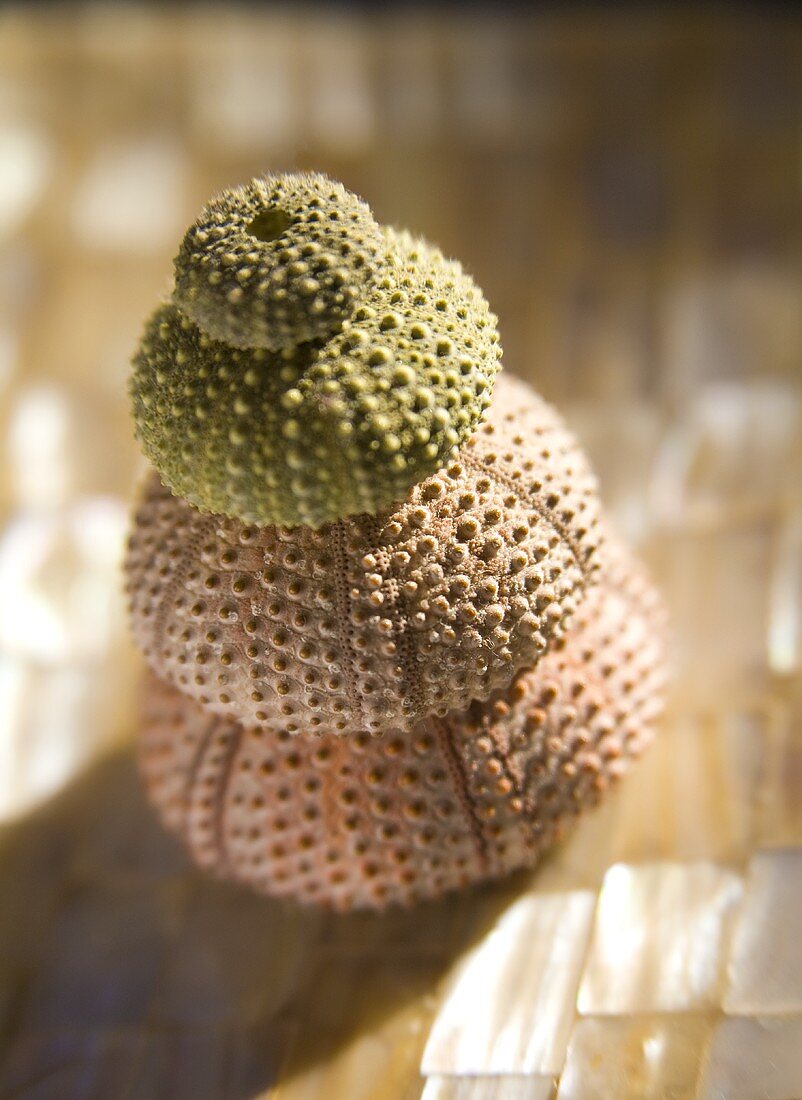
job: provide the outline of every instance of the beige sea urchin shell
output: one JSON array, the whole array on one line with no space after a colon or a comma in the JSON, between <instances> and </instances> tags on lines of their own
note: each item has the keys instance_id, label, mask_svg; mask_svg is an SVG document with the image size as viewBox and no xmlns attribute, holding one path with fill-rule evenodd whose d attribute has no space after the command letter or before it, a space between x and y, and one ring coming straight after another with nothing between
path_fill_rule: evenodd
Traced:
<instances>
[{"instance_id":1,"label":"beige sea urchin shell","mask_svg":"<svg viewBox=\"0 0 802 1100\"><path fill-rule=\"evenodd\" d=\"M451 464L414 487L401 505L375 515L362 515L315 530L308 528L248 527L236 520L200 514L151 477L135 519L126 564L135 638L155 671L215 713L253 725L345 733L407 730L430 715L441 716L508 685L519 669L531 666L556 642L595 574L599 536L596 484L580 450L555 413L523 383L502 378L487 421Z\"/></svg>"},{"instance_id":2,"label":"beige sea urchin shell","mask_svg":"<svg viewBox=\"0 0 802 1100\"><path fill-rule=\"evenodd\" d=\"M463 712L427 718L408 731L380 738L338 736L330 731L290 733L286 727L250 727L210 715L182 693L152 678L141 740L141 761L148 788L167 825L181 836L200 866L272 894L345 908L412 902L535 863L542 852L623 773L649 740L662 702L662 612L657 596L622 549L613 546L601 582L588 592L568 634L533 669L519 674L509 686Z\"/></svg>"}]
</instances>

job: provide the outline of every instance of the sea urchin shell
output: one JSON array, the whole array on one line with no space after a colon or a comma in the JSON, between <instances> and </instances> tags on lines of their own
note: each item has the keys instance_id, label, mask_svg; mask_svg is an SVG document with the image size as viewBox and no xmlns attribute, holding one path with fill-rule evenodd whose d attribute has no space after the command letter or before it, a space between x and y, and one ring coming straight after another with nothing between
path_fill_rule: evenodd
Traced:
<instances>
[{"instance_id":1,"label":"sea urchin shell","mask_svg":"<svg viewBox=\"0 0 802 1100\"><path fill-rule=\"evenodd\" d=\"M195 860L203 867L271 894L343 908L408 903L535 863L542 852L625 771L650 738L660 708L662 683L661 610L654 592L620 550L615 549L610 570L587 596L569 637L543 657L536 669L519 674L508 688L445 718L429 718L403 733L375 739L363 734L354 738L242 725L206 714L190 698L152 678L141 745L141 763L150 794L168 826L183 838Z\"/></svg>"},{"instance_id":2,"label":"sea urchin shell","mask_svg":"<svg viewBox=\"0 0 802 1100\"><path fill-rule=\"evenodd\" d=\"M423 241L377 226L364 203L324 176L290 176L262 179L215 199L188 233L176 263L174 299L161 305L148 322L133 362L130 390L138 438L167 485L197 508L252 523L320 526L356 513L376 511L404 498L410 487L443 466L476 429L490 400L501 354L495 319L480 291L460 266Z\"/></svg>"},{"instance_id":3,"label":"sea urchin shell","mask_svg":"<svg viewBox=\"0 0 802 1100\"><path fill-rule=\"evenodd\" d=\"M226 192L210 202L186 234L175 262L175 302L182 312L212 337L236 348L263 348L276 351L331 334L376 282L385 248L382 233L366 204L340 184L320 174L293 174L255 179L243 187Z\"/></svg>"}]
</instances>

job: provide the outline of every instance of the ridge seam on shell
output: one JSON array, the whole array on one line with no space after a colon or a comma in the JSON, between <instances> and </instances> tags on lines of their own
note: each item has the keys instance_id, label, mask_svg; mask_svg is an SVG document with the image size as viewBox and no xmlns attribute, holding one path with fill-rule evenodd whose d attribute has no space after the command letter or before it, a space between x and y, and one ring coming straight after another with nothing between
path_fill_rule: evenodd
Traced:
<instances>
[{"instance_id":1,"label":"ridge seam on shell","mask_svg":"<svg viewBox=\"0 0 802 1100\"><path fill-rule=\"evenodd\" d=\"M526 496L526 501L544 522L563 538L570 550L575 562L585 581L590 577L586 559L581 555L575 538L568 530L541 501L540 494L533 493ZM466 450L460 457L475 469L484 473L498 484L515 493L520 500L523 496L521 492L522 486L518 481L496 467L470 454Z\"/></svg>"},{"instance_id":2,"label":"ridge seam on shell","mask_svg":"<svg viewBox=\"0 0 802 1100\"><path fill-rule=\"evenodd\" d=\"M490 873L490 860L482 824L477 816L475 802L471 795L466 774L453 740L453 733L446 721L433 715L430 719L441 745L441 749L454 783L455 790L470 831L473 837L481 872L485 874Z\"/></svg>"},{"instance_id":3,"label":"ridge seam on shell","mask_svg":"<svg viewBox=\"0 0 802 1100\"><path fill-rule=\"evenodd\" d=\"M221 763L220 772L217 784L218 796L215 800L213 823L214 842L218 852L219 868L222 872L236 876L236 870L230 862L225 838L225 825L224 820L228 787L234 762L243 740L244 728L241 723L231 724L229 738L225 748L225 754Z\"/></svg>"},{"instance_id":4,"label":"ridge seam on shell","mask_svg":"<svg viewBox=\"0 0 802 1100\"><path fill-rule=\"evenodd\" d=\"M392 576L392 571L389 565L391 552L387 546L379 546L376 551L383 568L383 572L387 577L387 585L392 597L392 607L393 639L397 647L396 655L402 670L404 699L410 699L413 705L412 709L417 713L420 708L420 683L414 651L410 644L412 640L408 627L409 617L404 601L402 589L396 577ZM374 520L372 535L378 534L378 525ZM373 536L372 541L376 542L377 538Z\"/></svg>"},{"instance_id":5,"label":"ridge seam on shell","mask_svg":"<svg viewBox=\"0 0 802 1100\"><path fill-rule=\"evenodd\" d=\"M202 763L208 749L209 744L218 720L215 716L210 716L207 724L198 741L187 775L182 794L182 830L189 839L189 818L191 811L192 795Z\"/></svg>"},{"instance_id":6,"label":"ridge seam on shell","mask_svg":"<svg viewBox=\"0 0 802 1100\"><path fill-rule=\"evenodd\" d=\"M337 615L336 628L341 650L346 656L345 680L346 688L353 714L364 720L364 712L361 695L354 682L356 671L356 651L353 644L351 623L349 613L349 600L347 566L347 556L344 545L346 535L344 523L339 520L331 525L333 541L335 599L337 606Z\"/></svg>"},{"instance_id":7,"label":"ridge seam on shell","mask_svg":"<svg viewBox=\"0 0 802 1100\"><path fill-rule=\"evenodd\" d=\"M535 818L534 805L526 790L525 772L514 758L513 753L503 745L498 731L492 722L487 728L487 733L494 747L498 759L506 776L511 783L514 797L520 799L522 809L521 820L522 829L527 845L532 844L533 836L531 825Z\"/></svg>"}]
</instances>

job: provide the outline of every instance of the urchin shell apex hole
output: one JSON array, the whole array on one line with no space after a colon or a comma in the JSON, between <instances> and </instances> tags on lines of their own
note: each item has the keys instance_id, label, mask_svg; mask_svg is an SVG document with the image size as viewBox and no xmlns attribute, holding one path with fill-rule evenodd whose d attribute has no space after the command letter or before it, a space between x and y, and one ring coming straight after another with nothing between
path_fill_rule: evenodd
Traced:
<instances>
[{"instance_id":1,"label":"urchin shell apex hole","mask_svg":"<svg viewBox=\"0 0 802 1100\"><path fill-rule=\"evenodd\" d=\"M278 207L272 207L264 210L256 215L246 228L247 233L261 243L268 243L280 238L295 221L287 212Z\"/></svg>"}]
</instances>

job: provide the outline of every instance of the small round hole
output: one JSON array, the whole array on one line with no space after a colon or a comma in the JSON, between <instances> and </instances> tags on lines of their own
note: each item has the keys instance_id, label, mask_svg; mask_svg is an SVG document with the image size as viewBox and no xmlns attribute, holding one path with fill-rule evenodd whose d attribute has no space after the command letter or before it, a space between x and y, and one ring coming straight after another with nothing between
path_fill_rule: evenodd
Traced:
<instances>
[{"instance_id":1,"label":"small round hole","mask_svg":"<svg viewBox=\"0 0 802 1100\"><path fill-rule=\"evenodd\" d=\"M292 218L284 211L278 208L269 208L260 212L247 227L247 232L259 241L266 243L274 240L281 236L292 223Z\"/></svg>"}]
</instances>

